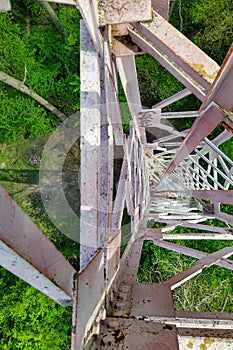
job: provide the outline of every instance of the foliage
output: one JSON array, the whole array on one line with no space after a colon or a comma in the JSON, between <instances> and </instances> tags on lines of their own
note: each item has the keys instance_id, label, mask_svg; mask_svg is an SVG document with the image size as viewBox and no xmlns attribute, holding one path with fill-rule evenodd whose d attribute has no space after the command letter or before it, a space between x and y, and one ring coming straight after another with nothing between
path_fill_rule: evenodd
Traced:
<instances>
[{"instance_id":1,"label":"foliage","mask_svg":"<svg viewBox=\"0 0 233 350\"><path fill-rule=\"evenodd\" d=\"M15 142L23 138L25 139L38 137L42 135L46 134L52 131L58 122L56 117L47 111L33 100L25 96L18 92L12 92L13 88L7 88L4 84L0 83L0 97L1 101L0 108L1 121L0 128L0 137L3 143L4 141L11 142Z\"/></svg>"},{"instance_id":2,"label":"foliage","mask_svg":"<svg viewBox=\"0 0 233 350\"><path fill-rule=\"evenodd\" d=\"M232 42L232 22L233 4L231 0L206 0L202 1L198 0L194 0L191 2L188 0L182 0L182 7L181 11L183 20L183 33L218 63L221 64ZM180 30L179 2L177 1L172 15L171 22Z\"/></svg>"},{"instance_id":3,"label":"foliage","mask_svg":"<svg viewBox=\"0 0 233 350\"><path fill-rule=\"evenodd\" d=\"M13 350L17 349L28 350L36 349L37 350L46 350L50 348L54 350L66 349L70 349L71 319L71 309L67 307L62 307L41 293L37 291L32 287L28 286L25 282L17 278L1 267L0 272L0 331L1 335L0 340L0 348L3 350Z\"/></svg>"},{"instance_id":4,"label":"foliage","mask_svg":"<svg viewBox=\"0 0 233 350\"><path fill-rule=\"evenodd\" d=\"M41 6L32 0L21 1L12 1L13 12L1 14L0 17L1 37L0 42L0 51L1 57L0 70L5 72L22 81L32 90L43 97L66 114L70 114L79 108L79 82L76 75L79 74L79 23L80 15L76 9L64 7L59 7L57 14L68 35L65 41L53 25L47 22L47 19ZM24 96L14 89L1 84L1 120L3 120L3 125L1 131L1 141L8 142L18 140L23 137L35 137L50 132L55 125L55 121L53 117L39 105ZM27 130L26 134L23 129Z\"/></svg>"}]
</instances>

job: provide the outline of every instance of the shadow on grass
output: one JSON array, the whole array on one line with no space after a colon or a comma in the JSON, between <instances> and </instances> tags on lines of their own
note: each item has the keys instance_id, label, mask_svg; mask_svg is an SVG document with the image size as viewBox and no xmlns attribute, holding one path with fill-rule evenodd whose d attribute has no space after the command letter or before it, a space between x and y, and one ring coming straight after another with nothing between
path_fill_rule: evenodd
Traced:
<instances>
[{"instance_id":1,"label":"shadow on grass","mask_svg":"<svg viewBox=\"0 0 233 350\"><path fill-rule=\"evenodd\" d=\"M23 169L25 170L5 169L0 169L0 181L11 182L19 183L32 184L38 184L39 182L39 170L37 169L31 170Z\"/></svg>"}]
</instances>

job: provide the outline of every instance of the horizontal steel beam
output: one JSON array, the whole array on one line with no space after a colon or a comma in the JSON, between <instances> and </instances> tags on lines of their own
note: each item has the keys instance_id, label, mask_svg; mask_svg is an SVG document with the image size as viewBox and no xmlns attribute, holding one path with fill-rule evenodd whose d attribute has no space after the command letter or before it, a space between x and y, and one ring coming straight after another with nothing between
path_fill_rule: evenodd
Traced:
<instances>
[{"instance_id":1,"label":"horizontal steel beam","mask_svg":"<svg viewBox=\"0 0 233 350\"><path fill-rule=\"evenodd\" d=\"M162 238L166 240L210 240L233 240L233 232L231 233L226 234L206 233L180 233L175 234L171 233L166 233L162 235Z\"/></svg>"},{"instance_id":2,"label":"horizontal steel beam","mask_svg":"<svg viewBox=\"0 0 233 350\"><path fill-rule=\"evenodd\" d=\"M189 195L197 199L201 199L224 204L228 204L233 205L233 190L192 190L194 191L189 191Z\"/></svg>"},{"instance_id":3,"label":"horizontal steel beam","mask_svg":"<svg viewBox=\"0 0 233 350\"><path fill-rule=\"evenodd\" d=\"M76 272L75 270L53 244L38 228L29 217L9 195L4 188L0 184L0 265L1 265L37 289L62 305L68 305L72 303L73 287L73 278Z\"/></svg>"},{"instance_id":4,"label":"horizontal steel beam","mask_svg":"<svg viewBox=\"0 0 233 350\"><path fill-rule=\"evenodd\" d=\"M164 18L168 21L169 20L169 16L170 0L152 0L152 5L153 9L157 12Z\"/></svg>"},{"instance_id":5,"label":"horizontal steel beam","mask_svg":"<svg viewBox=\"0 0 233 350\"><path fill-rule=\"evenodd\" d=\"M198 111L186 111L182 112L166 112L161 114L161 118L163 119L167 119L184 118L194 118L198 117Z\"/></svg>"}]
</instances>

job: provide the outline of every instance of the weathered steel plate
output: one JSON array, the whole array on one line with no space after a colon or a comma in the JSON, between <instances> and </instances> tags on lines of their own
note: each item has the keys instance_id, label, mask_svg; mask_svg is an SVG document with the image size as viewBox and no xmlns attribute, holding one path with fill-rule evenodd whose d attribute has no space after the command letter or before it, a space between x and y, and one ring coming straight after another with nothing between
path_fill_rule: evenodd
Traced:
<instances>
[{"instance_id":1,"label":"weathered steel plate","mask_svg":"<svg viewBox=\"0 0 233 350\"><path fill-rule=\"evenodd\" d=\"M78 278L77 308L76 329L76 348L74 344L73 348L78 350L83 348L88 336L97 317L104 301L105 292L104 277L104 250L99 250L92 260L89 263L84 270L79 273Z\"/></svg>"},{"instance_id":2,"label":"weathered steel plate","mask_svg":"<svg viewBox=\"0 0 233 350\"><path fill-rule=\"evenodd\" d=\"M11 10L11 4L9 0L1 0L0 8L0 12L6 12Z\"/></svg>"},{"instance_id":3,"label":"weathered steel plate","mask_svg":"<svg viewBox=\"0 0 233 350\"><path fill-rule=\"evenodd\" d=\"M139 21L144 21L151 20L152 16L151 5L151 1L149 0L99 0L98 8L99 12L99 24L101 25L112 24L125 23Z\"/></svg>"},{"instance_id":4,"label":"weathered steel plate","mask_svg":"<svg viewBox=\"0 0 233 350\"><path fill-rule=\"evenodd\" d=\"M113 238L107 245L107 253L106 272L106 283L108 288L109 288L113 280L113 279L117 272L119 268L120 260L120 253L121 237L121 233L120 230L116 237Z\"/></svg>"},{"instance_id":5,"label":"weathered steel plate","mask_svg":"<svg viewBox=\"0 0 233 350\"><path fill-rule=\"evenodd\" d=\"M169 14L170 0L152 0L152 6L154 10L158 13L164 18L168 21L169 17Z\"/></svg>"},{"instance_id":6,"label":"weathered steel plate","mask_svg":"<svg viewBox=\"0 0 233 350\"><path fill-rule=\"evenodd\" d=\"M232 350L232 340L228 339L222 339L216 338L216 333L220 335L217 336L224 338L227 334L229 338L229 331L221 332L219 332L219 331L215 333L215 331L209 332L209 330L204 330L206 331L197 333L199 332L192 334L196 337L183 336L179 337L180 350L198 349L213 350L217 350L221 349L228 350ZM185 336L188 332L182 332Z\"/></svg>"},{"instance_id":7,"label":"weathered steel plate","mask_svg":"<svg viewBox=\"0 0 233 350\"><path fill-rule=\"evenodd\" d=\"M101 338L98 343L94 345L92 349L109 349L113 350L117 349L142 350L178 350L179 348L176 327L152 322L148 322L141 320L119 318L121 319L107 318L104 322L101 328Z\"/></svg>"},{"instance_id":8,"label":"weathered steel plate","mask_svg":"<svg viewBox=\"0 0 233 350\"><path fill-rule=\"evenodd\" d=\"M159 126L161 123L161 109L157 108L159 109L145 109L138 113L137 118L136 116L139 126L140 127L159 127Z\"/></svg>"},{"instance_id":9,"label":"weathered steel plate","mask_svg":"<svg viewBox=\"0 0 233 350\"><path fill-rule=\"evenodd\" d=\"M112 51L116 57L128 56L132 55L136 55L145 54L146 52L144 51L137 45L130 40L128 36L121 36L117 37L114 37L112 40Z\"/></svg>"},{"instance_id":10,"label":"weathered steel plate","mask_svg":"<svg viewBox=\"0 0 233 350\"><path fill-rule=\"evenodd\" d=\"M136 318L141 317L152 316L171 317L175 317L175 313L171 290L168 285L160 284L145 284L139 283L141 284L135 284L132 295L133 299L133 305L131 314Z\"/></svg>"}]
</instances>

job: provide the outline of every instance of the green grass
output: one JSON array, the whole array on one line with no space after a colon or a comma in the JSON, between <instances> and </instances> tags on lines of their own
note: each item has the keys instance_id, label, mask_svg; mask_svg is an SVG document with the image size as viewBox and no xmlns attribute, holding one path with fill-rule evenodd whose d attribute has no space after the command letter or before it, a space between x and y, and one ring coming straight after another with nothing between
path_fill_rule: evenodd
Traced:
<instances>
[{"instance_id":1,"label":"green grass","mask_svg":"<svg viewBox=\"0 0 233 350\"><path fill-rule=\"evenodd\" d=\"M223 312L232 312L233 306L233 278L232 271L216 266L212 266L204 269L202 273L188 281L173 291L173 298L175 307L177 310L200 311ZM138 272L137 281L143 283L160 283L172 277L176 274L189 268L195 263L196 259L155 246L152 241L145 241L142 251L141 259ZM233 245L233 241L228 242L218 241L212 241L208 243L203 241L176 241L175 243L210 253L227 246Z\"/></svg>"}]
</instances>

